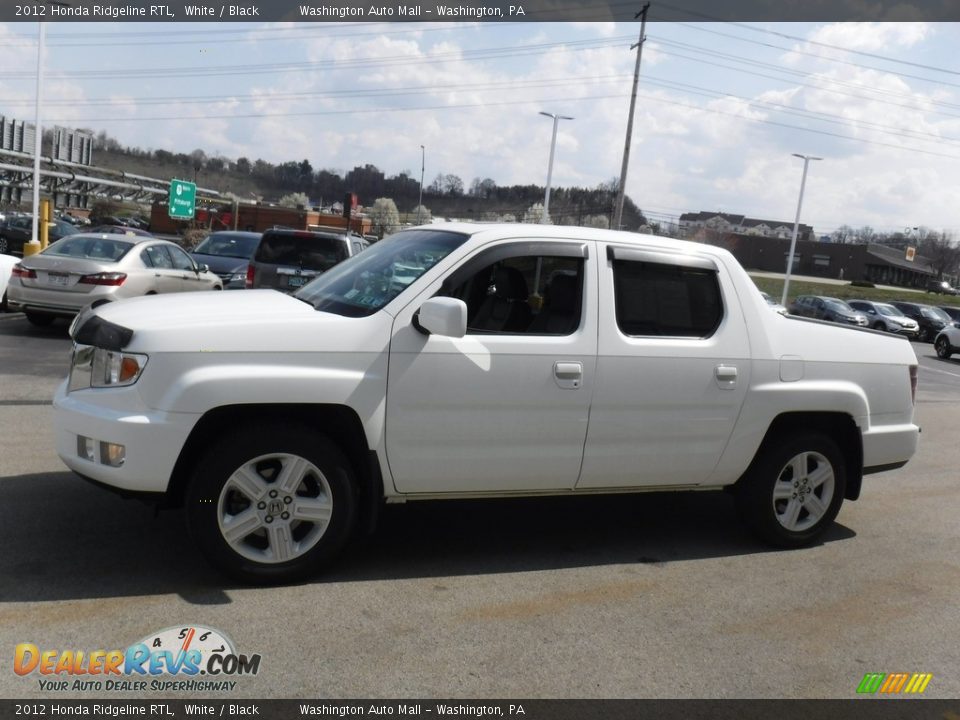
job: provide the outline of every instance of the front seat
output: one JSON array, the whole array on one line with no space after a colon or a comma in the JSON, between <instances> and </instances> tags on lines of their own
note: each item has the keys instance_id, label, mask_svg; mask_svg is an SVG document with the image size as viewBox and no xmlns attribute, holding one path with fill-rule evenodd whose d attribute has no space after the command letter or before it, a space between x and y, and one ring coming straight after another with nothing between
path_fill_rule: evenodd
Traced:
<instances>
[{"instance_id":1,"label":"front seat","mask_svg":"<svg viewBox=\"0 0 960 720\"><path fill-rule=\"evenodd\" d=\"M493 280L494 292L486 297L477 312L470 326L471 330L494 333L501 332L524 332L530 324L532 314L527 303L528 297L526 282L521 272L515 268L502 266L496 269Z\"/></svg>"},{"instance_id":2,"label":"front seat","mask_svg":"<svg viewBox=\"0 0 960 720\"><path fill-rule=\"evenodd\" d=\"M580 316L580 294L578 277L574 275L559 274L552 278L544 292L544 305L542 310L532 322L530 326L530 333L556 335L567 335L574 331L579 324Z\"/></svg>"}]
</instances>

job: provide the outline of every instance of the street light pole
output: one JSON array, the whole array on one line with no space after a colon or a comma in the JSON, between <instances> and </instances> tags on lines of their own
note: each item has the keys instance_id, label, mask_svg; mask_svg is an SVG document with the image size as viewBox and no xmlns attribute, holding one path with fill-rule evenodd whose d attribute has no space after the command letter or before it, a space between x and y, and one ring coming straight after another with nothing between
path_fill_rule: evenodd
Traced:
<instances>
[{"instance_id":1,"label":"street light pole","mask_svg":"<svg viewBox=\"0 0 960 720\"><path fill-rule=\"evenodd\" d=\"M32 203L33 209L31 242L40 242L40 237L38 233L40 210L39 206L41 145L42 139L41 114L42 81L43 71L43 58L45 42L45 22L39 22L36 92L35 117L35 137L34 158L33 191Z\"/></svg>"},{"instance_id":2,"label":"street light pole","mask_svg":"<svg viewBox=\"0 0 960 720\"><path fill-rule=\"evenodd\" d=\"M418 205L417 210L417 224L419 225L421 221L422 198L423 194L423 186L425 163L425 146L421 143L422 158L421 173Z\"/></svg>"},{"instance_id":3,"label":"street light pole","mask_svg":"<svg viewBox=\"0 0 960 720\"><path fill-rule=\"evenodd\" d=\"M575 118L545 112L541 111L539 114L549 117L553 119L553 128L548 167L543 215L541 221L543 223L547 223L549 219L549 205L551 189L552 174L552 170L555 152L555 147L559 120L572 120Z\"/></svg>"},{"instance_id":4,"label":"street light pole","mask_svg":"<svg viewBox=\"0 0 960 720\"><path fill-rule=\"evenodd\" d=\"M793 153L793 156L804 160L804 165L795 220L792 236L783 290L781 304L786 308L789 285L795 253L795 248L798 234L799 222L804 194L805 184L809 162L812 161L822 160L823 158Z\"/></svg>"}]
</instances>

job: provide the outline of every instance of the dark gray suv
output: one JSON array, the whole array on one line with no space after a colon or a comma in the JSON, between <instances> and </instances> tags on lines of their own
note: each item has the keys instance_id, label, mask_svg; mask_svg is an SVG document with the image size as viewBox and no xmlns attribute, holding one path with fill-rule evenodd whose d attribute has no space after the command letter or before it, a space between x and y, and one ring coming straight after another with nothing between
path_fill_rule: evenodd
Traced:
<instances>
[{"instance_id":1,"label":"dark gray suv","mask_svg":"<svg viewBox=\"0 0 960 720\"><path fill-rule=\"evenodd\" d=\"M286 292L292 292L340 262L358 253L368 246L367 241L354 233L281 229L272 229L264 232L259 244L247 268L246 287L251 289L262 288L272 288Z\"/></svg>"}]
</instances>

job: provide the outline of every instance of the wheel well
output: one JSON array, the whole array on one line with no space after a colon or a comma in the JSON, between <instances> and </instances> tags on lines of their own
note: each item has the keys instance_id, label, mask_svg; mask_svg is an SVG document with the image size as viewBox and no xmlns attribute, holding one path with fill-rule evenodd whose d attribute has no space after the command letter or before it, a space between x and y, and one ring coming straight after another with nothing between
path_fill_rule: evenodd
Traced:
<instances>
[{"instance_id":1,"label":"wheel well","mask_svg":"<svg viewBox=\"0 0 960 720\"><path fill-rule=\"evenodd\" d=\"M863 457L862 439L860 430L850 415L839 412L794 412L778 415L769 426L757 454L769 443L776 442L778 438L784 435L799 432L822 432L834 440L844 457L846 468L846 482L845 499L855 500L859 497L862 481Z\"/></svg>"},{"instance_id":2,"label":"wheel well","mask_svg":"<svg viewBox=\"0 0 960 720\"><path fill-rule=\"evenodd\" d=\"M376 454L368 446L362 423L353 409L342 405L292 404L250 404L218 407L205 413L196 424L181 451L173 470L164 505L170 507L179 507L183 505L192 470L196 465L204 449L237 426L249 423L264 424L274 421L287 424L297 422L323 433L335 442L351 463L360 487L360 527L372 530L383 494L382 476Z\"/></svg>"}]
</instances>

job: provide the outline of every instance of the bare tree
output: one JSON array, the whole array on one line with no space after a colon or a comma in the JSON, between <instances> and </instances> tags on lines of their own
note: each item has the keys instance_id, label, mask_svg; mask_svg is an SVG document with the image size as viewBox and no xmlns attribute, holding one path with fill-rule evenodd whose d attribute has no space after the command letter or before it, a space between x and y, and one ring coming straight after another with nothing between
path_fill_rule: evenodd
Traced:
<instances>
[{"instance_id":1,"label":"bare tree","mask_svg":"<svg viewBox=\"0 0 960 720\"><path fill-rule=\"evenodd\" d=\"M831 233L831 237L834 242L840 244L847 244L853 242L855 235L854 229L848 225L844 224L839 227Z\"/></svg>"},{"instance_id":2,"label":"bare tree","mask_svg":"<svg viewBox=\"0 0 960 720\"><path fill-rule=\"evenodd\" d=\"M942 279L944 275L954 275L960 268L960 249L951 236L944 232L939 233L930 231L919 243L918 252L929 261L932 268L937 274L938 279Z\"/></svg>"}]
</instances>

